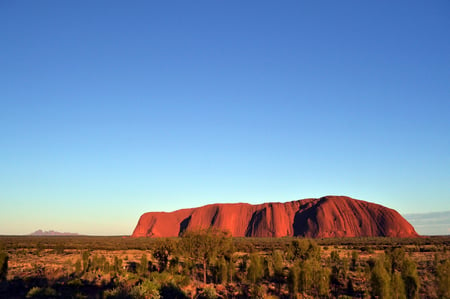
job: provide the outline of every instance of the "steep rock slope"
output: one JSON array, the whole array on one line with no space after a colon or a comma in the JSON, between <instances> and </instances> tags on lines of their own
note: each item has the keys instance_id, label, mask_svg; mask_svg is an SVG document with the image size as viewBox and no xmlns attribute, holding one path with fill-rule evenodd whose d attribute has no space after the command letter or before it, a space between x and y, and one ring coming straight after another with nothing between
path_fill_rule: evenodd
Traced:
<instances>
[{"instance_id":1,"label":"steep rock slope","mask_svg":"<svg viewBox=\"0 0 450 299\"><path fill-rule=\"evenodd\" d=\"M403 237L414 237L418 236L413 227L396 211L380 205L343 196L327 196L316 199L306 199L283 203L267 203L256 205L252 205L244 203L228 204L214 204L196 208L179 210L172 212L150 212L142 215L132 235L134 237L169 237L178 236L186 230L213 228L217 228L229 231L234 237L268 237L301 236L317 238L339 237L376 236Z\"/></svg>"}]
</instances>

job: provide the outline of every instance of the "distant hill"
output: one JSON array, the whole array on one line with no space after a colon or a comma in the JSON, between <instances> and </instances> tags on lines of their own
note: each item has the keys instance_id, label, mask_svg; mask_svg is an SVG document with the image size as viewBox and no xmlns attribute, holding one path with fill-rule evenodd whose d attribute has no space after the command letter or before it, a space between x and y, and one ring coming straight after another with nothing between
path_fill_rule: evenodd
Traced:
<instances>
[{"instance_id":1,"label":"distant hill","mask_svg":"<svg viewBox=\"0 0 450 299\"><path fill-rule=\"evenodd\" d=\"M404 216L415 228L419 234L424 235L450 235L450 211L445 211L441 212L422 213L412 214L405 214Z\"/></svg>"},{"instance_id":2,"label":"distant hill","mask_svg":"<svg viewBox=\"0 0 450 299\"><path fill-rule=\"evenodd\" d=\"M40 229L30 234L32 236L75 236L80 235L77 233L63 232L59 232L51 230L48 231L44 231Z\"/></svg>"},{"instance_id":3,"label":"distant hill","mask_svg":"<svg viewBox=\"0 0 450 299\"><path fill-rule=\"evenodd\" d=\"M268 203L253 205L244 203L228 204L213 204L197 208L183 209L168 213L164 212L150 212L142 215L132 235L134 237L172 237L181 235L185 231L209 228L216 228L226 230L236 237L274 237L297 236L317 238L340 237L366 237L377 236L400 237L417 237L418 235L411 224L396 211L380 205L344 196L327 196L320 198L314 198L282 203Z\"/></svg>"}]
</instances>

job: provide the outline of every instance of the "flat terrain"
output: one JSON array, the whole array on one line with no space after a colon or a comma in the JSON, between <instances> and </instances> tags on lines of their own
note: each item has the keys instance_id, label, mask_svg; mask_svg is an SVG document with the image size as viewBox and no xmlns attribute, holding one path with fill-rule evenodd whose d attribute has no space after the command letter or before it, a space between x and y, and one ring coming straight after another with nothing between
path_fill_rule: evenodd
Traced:
<instances>
[{"instance_id":1,"label":"flat terrain","mask_svg":"<svg viewBox=\"0 0 450 299\"><path fill-rule=\"evenodd\" d=\"M183 238L157 239L142 238L66 236L55 237L3 236L0 240L0 251L8 255L7 280L1 283L0 298L145 298L170 297L187 298L192 297L231 298L258 297L287 298L340 297L369 298L375 292L373 284L373 271L378 260L389 261L392 265L391 286L396 272L402 274L402 268L394 269L396 257L413 262L419 288L416 294L421 298L438 298L445 296L439 286L438 268L450 263L450 237L427 237L406 239L380 238L319 239L313 240L293 238L227 238L229 243L217 243L216 255L204 260L197 258L187 251L183 251ZM301 274L310 273L327 278L322 282L309 281L314 286L311 290L300 282L309 280ZM318 269L309 261L317 261ZM306 271L308 265L313 268Z\"/></svg>"}]
</instances>

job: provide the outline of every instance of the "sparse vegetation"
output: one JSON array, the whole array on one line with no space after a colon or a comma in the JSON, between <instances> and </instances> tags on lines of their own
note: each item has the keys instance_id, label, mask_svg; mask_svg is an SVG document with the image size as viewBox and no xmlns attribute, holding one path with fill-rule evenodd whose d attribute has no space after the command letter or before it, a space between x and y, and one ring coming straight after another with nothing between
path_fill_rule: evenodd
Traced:
<instances>
[{"instance_id":1,"label":"sparse vegetation","mask_svg":"<svg viewBox=\"0 0 450 299\"><path fill-rule=\"evenodd\" d=\"M450 298L450 237L407 239L372 238L336 239L266 238L232 238L224 232L213 230L186 232L182 237L154 239L146 238L96 237L0 237L0 297L35 298L288 298Z\"/></svg>"}]
</instances>

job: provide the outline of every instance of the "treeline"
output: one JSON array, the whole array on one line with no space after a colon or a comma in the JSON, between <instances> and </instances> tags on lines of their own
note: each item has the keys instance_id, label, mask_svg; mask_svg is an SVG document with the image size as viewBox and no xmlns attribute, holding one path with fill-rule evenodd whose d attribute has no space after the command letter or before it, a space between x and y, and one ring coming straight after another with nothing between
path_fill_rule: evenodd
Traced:
<instances>
[{"instance_id":1,"label":"treeline","mask_svg":"<svg viewBox=\"0 0 450 299\"><path fill-rule=\"evenodd\" d=\"M9 249L35 249L42 250L51 249L55 250L70 249L85 250L83 249L96 250L151 250L159 243L159 238L133 238L125 236L0 236L0 248ZM314 239L319 246L346 246L351 249L382 250L397 246L408 246L410 251L431 252L437 251L450 246L450 236L429 236L431 237L405 238L369 237L341 238L328 238ZM289 246L296 237L271 238L261 238L233 237L232 242L237 249L242 251L261 250L272 250L276 249L283 250ZM176 240L179 238L169 238L168 239Z\"/></svg>"},{"instance_id":2,"label":"treeline","mask_svg":"<svg viewBox=\"0 0 450 299\"><path fill-rule=\"evenodd\" d=\"M315 240L298 238L260 239L259 243L252 239L233 239L225 232L217 230L188 231L181 238L169 238L147 239L150 249L141 250L139 259L130 259L123 255L110 255L91 249L83 249L78 257L68 265L67 270L61 277L45 280L46 272L37 273L35 279L22 280L14 278L7 281L8 255L5 250L0 253L0 298L13 294L29 298L301 298L417 298L421 297L436 298L450 298L450 260L446 252L446 244L435 245L436 252L428 270L433 275L426 287L421 278L417 262L413 259L411 248L415 248L415 244L407 246L394 244L378 252L368 253L366 242L357 249L348 249L350 246L322 245ZM43 254L49 250L56 254L64 254L65 246L41 249Z\"/></svg>"}]
</instances>

